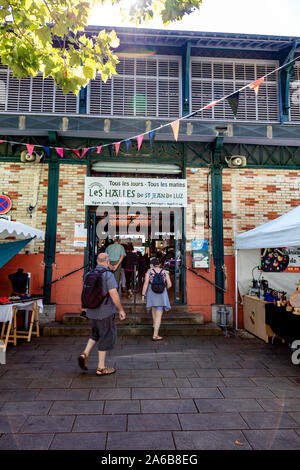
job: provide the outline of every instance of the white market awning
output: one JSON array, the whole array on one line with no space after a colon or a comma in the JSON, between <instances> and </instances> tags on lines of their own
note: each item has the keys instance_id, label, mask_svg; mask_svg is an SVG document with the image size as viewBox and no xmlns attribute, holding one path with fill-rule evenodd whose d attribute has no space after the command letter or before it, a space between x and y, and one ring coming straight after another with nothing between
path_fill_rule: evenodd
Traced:
<instances>
[{"instance_id":1,"label":"white market awning","mask_svg":"<svg viewBox=\"0 0 300 470\"><path fill-rule=\"evenodd\" d=\"M236 249L241 250L265 248L274 248L292 246L300 246L300 206L298 206L281 216L271 221L239 235L235 237L235 245Z\"/></svg>"},{"instance_id":2,"label":"white market awning","mask_svg":"<svg viewBox=\"0 0 300 470\"><path fill-rule=\"evenodd\" d=\"M45 240L45 232L18 222L14 222L4 219L0 219L0 239L4 239L8 237L14 237L20 240L36 237L37 240Z\"/></svg>"}]
</instances>

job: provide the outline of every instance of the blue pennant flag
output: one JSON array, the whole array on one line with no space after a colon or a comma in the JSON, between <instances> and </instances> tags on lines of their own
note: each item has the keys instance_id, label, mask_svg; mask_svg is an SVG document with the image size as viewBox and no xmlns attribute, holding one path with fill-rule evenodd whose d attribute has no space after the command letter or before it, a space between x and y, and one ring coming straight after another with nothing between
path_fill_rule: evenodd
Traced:
<instances>
[{"instance_id":1,"label":"blue pennant flag","mask_svg":"<svg viewBox=\"0 0 300 470\"><path fill-rule=\"evenodd\" d=\"M126 142L126 147L128 153L131 146L132 143L130 139L128 139L124 142Z\"/></svg>"},{"instance_id":2,"label":"blue pennant flag","mask_svg":"<svg viewBox=\"0 0 300 470\"><path fill-rule=\"evenodd\" d=\"M111 158L112 156L112 144L110 144L109 146L108 144L108 148L109 152Z\"/></svg>"},{"instance_id":3,"label":"blue pennant flag","mask_svg":"<svg viewBox=\"0 0 300 470\"><path fill-rule=\"evenodd\" d=\"M152 149L152 147L153 142L155 135L155 131L151 131L149 134L150 144Z\"/></svg>"},{"instance_id":4,"label":"blue pennant flag","mask_svg":"<svg viewBox=\"0 0 300 470\"><path fill-rule=\"evenodd\" d=\"M48 146L44 146L43 148L46 153L47 153L48 157L50 156L50 148Z\"/></svg>"}]
</instances>

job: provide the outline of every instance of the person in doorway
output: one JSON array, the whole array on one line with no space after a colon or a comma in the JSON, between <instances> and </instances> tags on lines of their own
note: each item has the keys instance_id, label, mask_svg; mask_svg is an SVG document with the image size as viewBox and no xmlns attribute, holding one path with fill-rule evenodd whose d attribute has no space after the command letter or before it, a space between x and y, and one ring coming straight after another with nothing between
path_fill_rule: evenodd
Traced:
<instances>
[{"instance_id":1,"label":"person in doorway","mask_svg":"<svg viewBox=\"0 0 300 470\"><path fill-rule=\"evenodd\" d=\"M145 304L148 311L152 310L153 328L154 328L152 341L158 341L164 339L159 334L162 316L164 310L167 311L171 309L167 291L172 285L169 274L162 268L160 259L154 258L151 262L151 266L145 276L145 280L142 291L142 299ZM154 288L153 284L157 282L163 281L164 283L163 289L161 293L154 292Z\"/></svg>"},{"instance_id":2,"label":"person in doorway","mask_svg":"<svg viewBox=\"0 0 300 470\"><path fill-rule=\"evenodd\" d=\"M105 251L109 256L110 260L110 268L113 272L116 280L117 282L117 289L119 290L120 279L121 275L121 270L122 262L126 255L125 249L124 248L122 244L121 246L120 239L117 237L112 244L107 247Z\"/></svg>"},{"instance_id":3,"label":"person in doorway","mask_svg":"<svg viewBox=\"0 0 300 470\"><path fill-rule=\"evenodd\" d=\"M127 294L129 298L132 298L133 294L134 280L134 269L135 265L137 267L138 260L137 255L134 251L134 247L133 247L132 243L127 244L126 257L123 262L124 269L126 280L126 284Z\"/></svg>"},{"instance_id":4,"label":"person in doorway","mask_svg":"<svg viewBox=\"0 0 300 470\"><path fill-rule=\"evenodd\" d=\"M137 253L138 273L138 285L139 293L141 290L145 279L145 275L147 271L148 267L147 262L145 258L145 256L143 256L141 252L139 252Z\"/></svg>"},{"instance_id":5,"label":"person in doorway","mask_svg":"<svg viewBox=\"0 0 300 470\"><path fill-rule=\"evenodd\" d=\"M96 308L87 308L86 311L87 318L91 319L91 334L83 353L79 355L78 360L79 367L84 370L88 370L88 357L93 347L98 343L98 365L96 373L97 376L109 375L115 373L117 369L105 366L106 352L112 350L115 344L117 333L116 334L115 314L118 309L120 321L126 319L126 314L122 306L117 289L117 283L113 274L110 270L110 261L109 256L105 253L100 253L97 258L97 263L96 270L101 272L103 277L102 282L103 293L108 299Z\"/></svg>"}]
</instances>

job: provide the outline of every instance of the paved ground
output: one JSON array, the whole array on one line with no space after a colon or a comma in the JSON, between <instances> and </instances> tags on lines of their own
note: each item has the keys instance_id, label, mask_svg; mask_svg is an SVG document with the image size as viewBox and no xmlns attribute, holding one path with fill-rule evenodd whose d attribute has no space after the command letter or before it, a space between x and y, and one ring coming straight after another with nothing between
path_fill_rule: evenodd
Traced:
<instances>
[{"instance_id":1,"label":"paved ground","mask_svg":"<svg viewBox=\"0 0 300 470\"><path fill-rule=\"evenodd\" d=\"M33 339L30 344L20 340L17 347L9 346L6 365L0 365L0 450L27 449L138 450L267 449L300 449L300 386L295 381L300 375L300 366L292 366L290 350L284 345L268 345L257 339L234 337L168 337L160 343L153 343L149 337L119 337L117 347L109 356L108 364L118 367L117 374L107 377L95 377L97 353L95 349L90 357L88 373L81 371L77 365L77 357L85 344L86 338L41 337Z\"/></svg>"}]
</instances>

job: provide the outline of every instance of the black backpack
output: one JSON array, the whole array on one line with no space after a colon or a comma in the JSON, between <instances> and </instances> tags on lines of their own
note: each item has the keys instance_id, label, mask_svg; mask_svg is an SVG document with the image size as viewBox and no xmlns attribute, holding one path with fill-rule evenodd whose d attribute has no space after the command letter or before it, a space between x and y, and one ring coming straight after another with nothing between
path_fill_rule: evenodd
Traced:
<instances>
[{"instance_id":1,"label":"black backpack","mask_svg":"<svg viewBox=\"0 0 300 470\"><path fill-rule=\"evenodd\" d=\"M102 274L105 272L111 272L107 269L99 271L95 269L95 270L88 272L84 280L82 292L81 296L82 308L96 308L100 306L106 298L106 302L107 304L109 294L103 294L103 288L102 284L103 282L103 278Z\"/></svg>"},{"instance_id":2,"label":"black backpack","mask_svg":"<svg viewBox=\"0 0 300 470\"><path fill-rule=\"evenodd\" d=\"M151 283L151 288L154 293L159 293L157 294L163 293L164 289L165 289L166 285L164 277L162 273L163 269L159 272L161 273L156 273L154 270L155 274L155 275Z\"/></svg>"}]
</instances>

